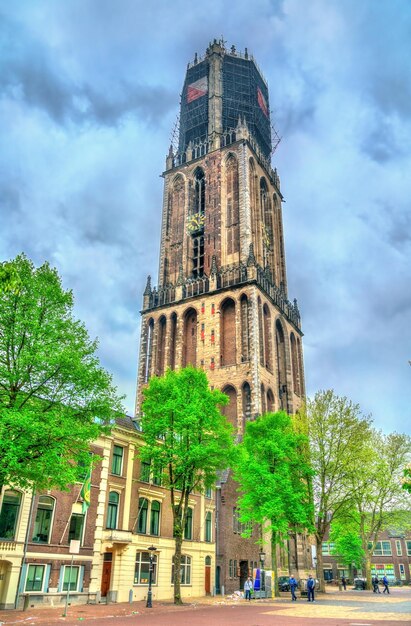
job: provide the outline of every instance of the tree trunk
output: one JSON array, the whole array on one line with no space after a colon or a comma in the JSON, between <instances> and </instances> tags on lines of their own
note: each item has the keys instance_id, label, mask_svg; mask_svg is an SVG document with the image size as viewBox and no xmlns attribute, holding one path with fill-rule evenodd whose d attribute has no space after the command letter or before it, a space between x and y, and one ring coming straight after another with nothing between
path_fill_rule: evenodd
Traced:
<instances>
[{"instance_id":1,"label":"tree trunk","mask_svg":"<svg viewBox=\"0 0 411 626\"><path fill-rule=\"evenodd\" d=\"M371 574L371 554L367 551L365 555L364 563L365 567L366 588L368 590L372 589Z\"/></svg>"},{"instance_id":2,"label":"tree trunk","mask_svg":"<svg viewBox=\"0 0 411 626\"><path fill-rule=\"evenodd\" d=\"M274 589L274 593L275 597L279 597L280 593L279 594L278 576L277 553L277 535L276 531L272 531L271 536L271 541L272 563L272 568L274 580L273 581Z\"/></svg>"},{"instance_id":3,"label":"tree trunk","mask_svg":"<svg viewBox=\"0 0 411 626\"><path fill-rule=\"evenodd\" d=\"M320 591L325 592L325 587L324 574L323 565L322 544L322 540L321 542L317 536L316 538L316 555L317 559L316 568L316 577L318 578L320 587Z\"/></svg>"},{"instance_id":4,"label":"tree trunk","mask_svg":"<svg viewBox=\"0 0 411 626\"><path fill-rule=\"evenodd\" d=\"M181 569L182 540L182 533L180 532L175 538L175 553L173 557L174 571L173 577L174 589L174 604L178 605L182 605L183 603L181 596L181 587L180 589L181 581L180 575ZM181 532L181 524L179 529Z\"/></svg>"}]
</instances>

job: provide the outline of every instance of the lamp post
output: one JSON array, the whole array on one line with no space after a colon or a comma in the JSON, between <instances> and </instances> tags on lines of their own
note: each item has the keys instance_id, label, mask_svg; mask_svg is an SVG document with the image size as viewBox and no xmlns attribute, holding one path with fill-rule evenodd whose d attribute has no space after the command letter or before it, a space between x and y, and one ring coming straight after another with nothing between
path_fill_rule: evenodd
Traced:
<instances>
[{"instance_id":1,"label":"lamp post","mask_svg":"<svg viewBox=\"0 0 411 626\"><path fill-rule=\"evenodd\" d=\"M261 596L261 592L264 591L265 593L265 576L264 567L265 557L265 553L264 551L260 551L259 556L261 567L261 583L260 598Z\"/></svg>"},{"instance_id":2,"label":"lamp post","mask_svg":"<svg viewBox=\"0 0 411 626\"><path fill-rule=\"evenodd\" d=\"M149 548L148 546L149 556L149 584L147 597L146 608L152 608L152 588L153 568L154 554L152 554L156 551L156 547L152 546L150 546Z\"/></svg>"}]
</instances>

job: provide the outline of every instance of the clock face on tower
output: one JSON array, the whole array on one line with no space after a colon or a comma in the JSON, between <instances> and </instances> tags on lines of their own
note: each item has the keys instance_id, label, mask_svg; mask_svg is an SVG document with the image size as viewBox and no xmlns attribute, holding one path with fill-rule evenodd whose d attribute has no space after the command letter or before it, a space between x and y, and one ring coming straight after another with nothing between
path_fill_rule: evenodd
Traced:
<instances>
[{"instance_id":1,"label":"clock face on tower","mask_svg":"<svg viewBox=\"0 0 411 626\"><path fill-rule=\"evenodd\" d=\"M196 213L187 217L186 229L188 234L192 234L199 231L203 229L205 222L205 218L204 214L200 213Z\"/></svg>"}]
</instances>

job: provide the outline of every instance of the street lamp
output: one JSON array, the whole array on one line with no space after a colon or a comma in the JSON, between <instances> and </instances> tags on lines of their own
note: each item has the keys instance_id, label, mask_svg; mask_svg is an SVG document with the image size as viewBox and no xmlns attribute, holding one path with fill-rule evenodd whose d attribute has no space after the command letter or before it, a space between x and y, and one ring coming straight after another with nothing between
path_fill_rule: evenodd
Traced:
<instances>
[{"instance_id":1,"label":"street lamp","mask_svg":"<svg viewBox=\"0 0 411 626\"><path fill-rule=\"evenodd\" d=\"M261 592L264 591L265 591L265 575L264 568L265 556L266 556L264 551L260 551L259 556L261 567Z\"/></svg>"},{"instance_id":2,"label":"street lamp","mask_svg":"<svg viewBox=\"0 0 411 626\"><path fill-rule=\"evenodd\" d=\"M152 586L153 570L154 554L152 554L156 551L156 547L152 546L150 546L149 548L148 546L149 556L149 584L147 597L146 608L152 608Z\"/></svg>"}]
</instances>

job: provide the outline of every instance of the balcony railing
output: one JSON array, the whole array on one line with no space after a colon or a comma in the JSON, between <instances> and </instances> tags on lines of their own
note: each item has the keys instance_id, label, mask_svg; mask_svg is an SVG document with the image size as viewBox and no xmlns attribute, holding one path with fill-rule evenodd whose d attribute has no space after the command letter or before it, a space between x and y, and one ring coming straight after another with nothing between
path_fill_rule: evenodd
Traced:
<instances>
[{"instance_id":1,"label":"balcony railing","mask_svg":"<svg viewBox=\"0 0 411 626\"><path fill-rule=\"evenodd\" d=\"M254 262L246 264L242 263L234 266L227 266L217 270L214 258L213 260L214 269L212 275L195 278L180 278L177 285L170 285L157 289L151 288L150 279L148 280L144 299L144 311L155 309L164 305L175 303L213 291L217 291L245 284L257 284L291 323L300 330L301 326L301 319L296 299L292 304L288 299L283 289L273 283L270 271L263 268Z\"/></svg>"},{"instance_id":2,"label":"balcony railing","mask_svg":"<svg viewBox=\"0 0 411 626\"><path fill-rule=\"evenodd\" d=\"M132 542L132 532L130 531L115 529L106 531L104 539L113 543L120 544L128 544Z\"/></svg>"}]
</instances>

